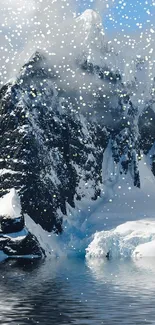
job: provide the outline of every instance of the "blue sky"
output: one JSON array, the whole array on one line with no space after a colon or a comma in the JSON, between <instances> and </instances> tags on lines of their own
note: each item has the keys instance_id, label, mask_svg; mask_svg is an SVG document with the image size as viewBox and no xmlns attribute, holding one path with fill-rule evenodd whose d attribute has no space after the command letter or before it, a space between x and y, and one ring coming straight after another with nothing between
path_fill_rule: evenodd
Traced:
<instances>
[{"instance_id":1,"label":"blue sky","mask_svg":"<svg viewBox=\"0 0 155 325\"><path fill-rule=\"evenodd\" d=\"M150 28L151 24L155 26L155 0L115 0L115 5L111 6L109 10L107 10L107 11L103 17L103 24L105 28L106 28L108 33L112 33L118 31L126 31L131 32L139 30L143 30L146 28ZM89 7L89 8L93 8L94 6L94 1L92 4L91 0L81 0L80 5L81 3L80 7L81 11ZM104 3L104 0L100 0L103 1Z\"/></svg>"}]
</instances>

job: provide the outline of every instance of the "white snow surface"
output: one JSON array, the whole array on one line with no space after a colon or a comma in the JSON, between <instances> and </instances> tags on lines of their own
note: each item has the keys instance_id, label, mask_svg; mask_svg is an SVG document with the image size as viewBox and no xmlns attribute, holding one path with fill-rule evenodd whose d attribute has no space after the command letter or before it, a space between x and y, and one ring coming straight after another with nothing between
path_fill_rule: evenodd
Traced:
<instances>
[{"instance_id":1,"label":"white snow surface","mask_svg":"<svg viewBox=\"0 0 155 325\"><path fill-rule=\"evenodd\" d=\"M86 29L89 29L93 26L91 25L95 26L93 25L100 26L101 28L102 24L102 20L100 15L95 11L91 9L88 9L84 11L76 20L77 21L83 21L84 24Z\"/></svg>"},{"instance_id":2,"label":"white snow surface","mask_svg":"<svg viewBox=\"0 0 155 325\"><path fill-rule=\"evenodd\" d=\"M0 176L7 174L17 174L19 173L10 169L7 169L3 168L5 169L0 169Z\"/></svg>"},{"instance_id":3,"label":"white snow surface","mask_svg":"<svg viewBox=\"0 0 155 325\"><path fill-rule=\"evenodd\" d=\"M155 257L155 220L149 220L144 220L128 222L117 227L109 231L104 231L96 233L93 240L90 244L86 250L87 254L86 253L87 258L99 258L106 257L108 252L110 258L121 258L121 257L125 258L130 257L134 258L151 257Z\"/></svg>"},{"instance_id":4,"label":"white snow surface","mask_svg":"<svg viewBox=\"0 0 155 325\"><path fill-rule=\"evenodd\" d=\"M21 215L21 208L20 199L15 189L13 188L12 188L9 193L5 195L1 198L0 199L0 216L2 216L12 218L19 218Z\"/></svg>"}]
</instances>

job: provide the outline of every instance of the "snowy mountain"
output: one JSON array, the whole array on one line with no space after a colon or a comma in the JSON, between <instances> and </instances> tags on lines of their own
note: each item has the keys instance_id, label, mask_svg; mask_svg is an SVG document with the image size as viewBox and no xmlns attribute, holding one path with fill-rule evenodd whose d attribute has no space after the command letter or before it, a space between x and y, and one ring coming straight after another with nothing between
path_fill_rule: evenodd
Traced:
<instances>
[{"instance_id":1,"label":"snowy mountain","mask_svg":"<svg viewBox=\"0 0 155 325\"><path fill-rule=\"evenodd\" d=\"M112 202L114 211L119 214L122 210L120 202L124 201L123 192L120 197L120 188L135 188L135 193L139 198L148 191L143 186L146 169L141 166L147 167L150 182L154 184L155 166L155 117L153 96L143 98L143 103L134 100L133 91L138 95L142 86L137 79L129 84L123 81L122 68L120 68L118 55L106 44L100 16L92 10L88 10L75 20L75 40L83 35L83 44L76 48L76 55L71 60L68 52L68 65L58 68L52 58L42 51L35 52L25 65L21 69L15 79L9 81L0 91L0 118L1 122L0 135L0 194L2 198L13 188L17 190L21 201L22 213L26 214L47 232L65 233L67 227L71 231L77 227L81 230L85 224L88 214L85 213L86 206L96 207L98 202L103 201L103 222L99 222L102 229L105 223L106 210L109 209L105 202ZM79 226L76 226L78 216L77 212L82 206L83 218L79 217ZM92 234L86 226L85 230L88 236ZM137 65L135 70L141 72L142 67ZM130 196L127 191L126 195L127 201ZM137 207L141 216L141 207ZM98 230L97 221L94 230ZM128 210L132 207L129 202ZM122 185L124 178L126 183ZM99 216L102 220L102 212ZM77 215L72 218L73 214Z\"/></svg>"}]
</instances>

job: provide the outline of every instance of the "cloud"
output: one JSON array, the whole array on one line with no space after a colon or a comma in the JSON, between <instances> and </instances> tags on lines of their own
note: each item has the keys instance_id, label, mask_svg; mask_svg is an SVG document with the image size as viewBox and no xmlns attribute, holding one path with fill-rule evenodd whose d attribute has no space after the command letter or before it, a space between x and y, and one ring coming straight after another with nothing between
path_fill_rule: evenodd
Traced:
<instances>
[{"instance_id":1,"label":"cloud","mask_svg":"<svg viewBox=\"0 0 155 325\"><path fill-rule=\"evenodd\" d=\"M61 78L66 84L69 83L74 88L76 84L80 87L81 80L85 84L84 89L90 86L90 78L82 77L76 71L76 81L74 77L75 73L75 64L73 64L73 58L77 57L79 53L89 52L89 47L84 41L86 35L82 28L77 29L73 19L79 10L78 5L81 1L71 0L0 0L1 23L0 32L0 80L3 84L10 77L16 73L22 65L36 49L40 48L47 52L51 58L52 64L56 66L58 71L61 70ZM116 33L113 40L109 40L119 54L119 62L113 62L116 60L108 59L108 65L122 66L122 71L126 74L126 78L131 80L135 76L132 72L132 58L139 54L147 57L150 63L150 67L147 74L152 78L151 65L153 61L155 48L154 44L155 36L154 30L152 25L151 29L143 33L142 38L140 33L136 35L126 35L126 33L120 36ZM92 7L102 15L111 6L115 5L115 0L93 0ZM97 80L94 93L99 85ZM89 88L91 92L95 86ZM129 61L129 66L127 69L126 65ZM154 72L153 66L152 71Z\"/></svg>"},{"instance_id":2,"label":"cloud","mask_svg":"<svg viewBox=\"0 0 155 325\"><path fill-rule=\"evenodd\" d=\"M115 0L94 0L94 9L97 11L103 16L108 9L115 4Z\"/></svg>"},{"instance_id":3,"label":"cloud","mask_svg":"<svg viewBox=\"0 0 155 325\"><path fill-rule=\"evenodd\" d=\"M26 18L30 18L30 16L34 13L35 7L35 1L33 0L1 0L0 4L1 22L1 26L3 27L7 27L7 29L10 25L11 27L15 26L20 23L22 24Z\"/></svg>"},{"instance_id":4,"label":"cloud","mask_svg":"<svg viewBox=\"0 0 155 325\"><path fill-rule=\"evenodd\" d=\"M59 29L59 25L72 18L76 9L76 0L67 0L69 1L61 0L0 0L0 12L1 16L0 27L0 82L3 83L16 72L19 66L23 64L24 60L28 59L28 58L36 48L49 48L49 43L53 44L56 38L58 42L58 37L60 33Z\"/></svg>"},{"instance_id":5,"label":"cloud","mask_svg":"<svg viewBox=\"0 0 155 325\"><path fill-rule=\"evenodd\" d=\"M8 78L17 71L17 64L16 59L17 53L20 53L21 49L24 48L30 34L30 29L32 28L32 24L34 13L36 9L36 5L34 0L0 0L0 13L1 17L0 24L0 85L7 81Z\"/></svg>"}]
</instances>

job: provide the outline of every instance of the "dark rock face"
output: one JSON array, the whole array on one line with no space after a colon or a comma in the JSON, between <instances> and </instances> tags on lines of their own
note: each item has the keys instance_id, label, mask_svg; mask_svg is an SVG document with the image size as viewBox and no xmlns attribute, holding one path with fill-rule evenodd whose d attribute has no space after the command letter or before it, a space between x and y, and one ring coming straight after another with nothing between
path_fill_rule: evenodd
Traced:
<instances>
[{"instance_id":1,"label":"dark rock face","mask_svg":"<svg viewBox=\"0 0 155 325\"><path fill-rule=\"evenodd\" d=\"M133 128L129 127L125 127L118 134L114 133L112 136L112 150L114 159L116 163L121 163L121 173L125 173L126 174L129 170L133 178L133 182L136 187L140 188L140 177L138 167L138 161L140 158L139 139L139 135L137 131L133 126Z\"/></svg>"},{"instance_id":2,"label":"dark rock face","mask_svg":"<svg viewBox=\"0 0 155 325\"><path fill-rule=\"evenodd\" d=\"M138 160L140 156L140 150L147 154L155 140L155 129L151 121L151 127L143 124L143 114L139 119L139 125L134 125L137 117L137 108L133 106L129 96L122 85L123 98L118 96L117 101L117 110L112 111L111 102L106 102L107 108L111 115L113 120L119 119L114 128L107 127L106 123L79 113L72 104L74 99L56 87L57 77L54 69L48 69L45 57L38 51L22 69L15 81L4 86L0 91L0 197L13 188L17 189L21 200L23 213L28 213L31 218L46 230L59 232L63 231L61 215L66 214L66 203L73 207L75 206L75 200L80 200L85 196L94 201L100 194L100 189L102 181L102 163L104 151L107 146L109 139L111 139L113 156L116 162L121 164L123 173L131 172L135 186L140 187L140 178L138 168ZM121 86L121 77L119 73L107 72L107 68L100 68L85 61L79 68L85 71L94 78L96 74L100 80L112 83L112 87ZM17 230L21 229L23 221L16 220L13 225L6 221L2 221L2 229L7 233L12 226ZM29 236L25 243L17 246L25 245L26 252L33 237ZM102 108L105 103L99 96L96 103ZM124 104L127 108L124 113Z\"/></svg>"},{"instance_id":3,"label":"dark rock face","mask_svg":"<svg viewBox=\"0 0 155 325\"><path fill-rule=\"evenodd\" d=\"M2 219L0 224L1 228L0 235L0 251L1 251L9 257L25 258L41 258L46 255L45 254L36 238L26 229L24 221L24 217L22 216L21 218L17 218L13 219L9 218L6 217Z\"/></svg>"},{"instance_id":4,"label":"dark rock face","mask_svg":"<svg viewBox=\"0 0 155 325\"><path fill-rule=\"evenodd\" d=\"M9 237L8 240L5 236L6 240L5 245L3 242L3 251L9 258L14 257L21 258L19 257L26 258L38 258L38 259L43 257L44 256L44 252L39 245L39 244L36 239L32 234L28 233L23 240L18 239L16 241L12 241ZM0 244L2 239L2 243L3 241L3 237L0 238Z\"/></svg>"},{"instance_id":5,"label":"dark rock face","mask_svg":"<svg viewBox=\"0 0 155 325\"><path fill-rule=\"evenodd\" d=\"M140 148L145 152L143 153L147 154L153 145L155 140L155 113L151 106L151 105L147 106L146 107L139 119L139 128L141 136L140 143Z\"/></svg>"},{"instance_id":6,"label":"dark rock face","mask_svg":"<svg viewBox=\"0 0 155 325\"><path fill-rule=\"evenodd\" d=\"M22 230L24 227L24 217L23 215L20 217L18 217L14 219L2 217L1 220L1 231L6 234L14 232L18 232L22 231Z\"/></svg>"}]
</instances>

